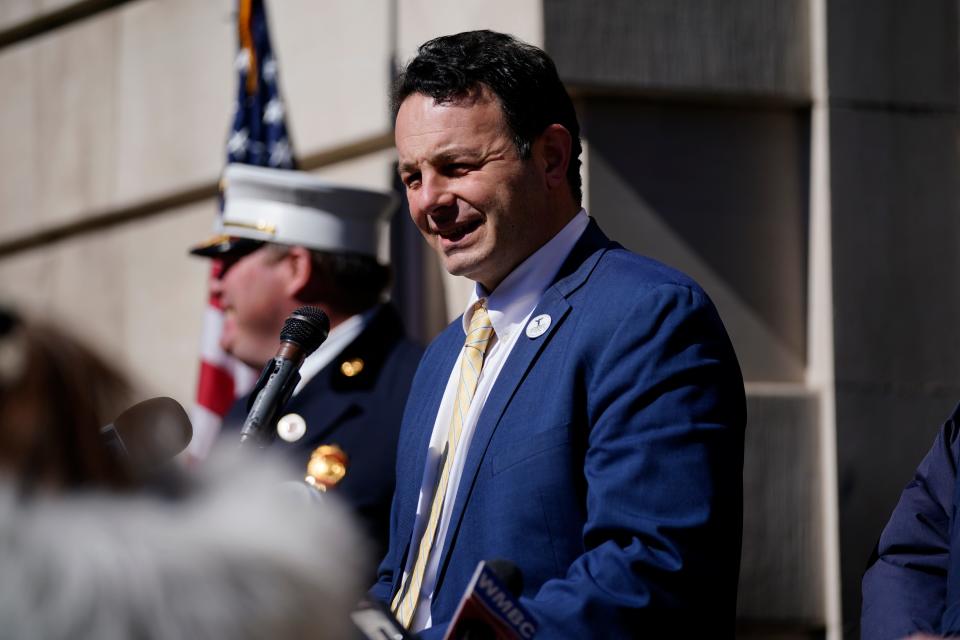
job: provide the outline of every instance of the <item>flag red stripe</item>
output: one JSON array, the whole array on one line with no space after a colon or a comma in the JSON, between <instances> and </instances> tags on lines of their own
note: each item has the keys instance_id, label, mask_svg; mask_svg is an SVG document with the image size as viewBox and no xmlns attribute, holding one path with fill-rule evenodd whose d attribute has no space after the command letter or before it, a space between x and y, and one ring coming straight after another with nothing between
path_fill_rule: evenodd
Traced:
<instances>
[{"instance_id":1,"label":"flag red stripe","mask_svg":"<svg viewBox=\"0 0 960 640\"><path fill-rule=\"evenodd\" d=\"M219 278L222 272L224 264L222 259L210 259L210 282ZM222 301L219 295L214 293L212 290L208 290L209 294L208 299L208 304L209 306L222 311L223 309Z\"/></svg>"},{"instance_id":2,"label":"flag red stripe","mask_svg":"<svg viewBox=\"0 0 960 640\"><path fill-rule=\"evenodd\" d=\"M227 413L234 400L234 381L232 373L202 360L198 384L197 399L198 403L222 417Z\"/></svg>"}]
</instances>

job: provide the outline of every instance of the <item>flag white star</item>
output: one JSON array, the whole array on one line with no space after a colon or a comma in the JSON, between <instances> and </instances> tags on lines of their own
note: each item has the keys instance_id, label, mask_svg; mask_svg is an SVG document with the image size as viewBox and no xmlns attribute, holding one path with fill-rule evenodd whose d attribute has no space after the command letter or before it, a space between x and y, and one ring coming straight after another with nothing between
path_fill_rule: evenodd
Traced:
<instances>
[{"instance_id":1,"label":"flag white star","mask_svg":"<svg viewBox=\"0 0 960 640\"><path fill-rule=\"evenodd\" d=\"M284 114L284 106L282 102L278 97L274 97L268 102L264 111L263 122L266 124L276 124L282 121Z\"/></svg>"},{"instance_id":2,"label":"flag white star","mask_svg":"<svg viewBox=\"0 0 960 640\"><path fill-rule=\"evenodd\" d=\"M250 56L247 49L240 49L235 60L235 69L239 72L245 72L249 70L250 66Z\"/></svg>"},{"instance_id":3,"label":"flag white star","mask_svg":"<svg viewBox=\"0 0 960 640\"><path fill-rule=\"evenodd\" d=\"M235 155L245 153L248 147L248 131L244 128L233 133L228 140L227 145L228 154Z\"/></svg>"},{"instance_id":4,"label":"flag white star","mask_svg":"<svg viewBox=\"0 0 960 640\"><path fill-rule=\"evenodd\" d=\"M272 83L275 81L277 74L277 64L273 56L267 56L264 60L262 66L262 75L265 81Z\"/></svg>"},{"instance_id":5,"label":"flag white star","mask_svg":"<svg viewBox=\"0 0 960 640\"><path fill-rule=\"evenodd\" d=\"M274 146L271 153L269 162L270 166L277 167L284 167L289 165L292 160L292 150L286 138L280 138Z\"/></svg>"}]
</instances>

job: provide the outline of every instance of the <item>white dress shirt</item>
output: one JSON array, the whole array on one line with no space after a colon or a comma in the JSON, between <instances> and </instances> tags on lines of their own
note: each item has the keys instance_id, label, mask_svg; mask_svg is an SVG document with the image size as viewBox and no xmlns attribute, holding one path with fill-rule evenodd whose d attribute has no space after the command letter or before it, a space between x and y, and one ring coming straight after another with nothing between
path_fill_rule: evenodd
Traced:
<instances>
[{"instance_id":1,"label":"white dress shirt","mask_svg":"<svg viewBox=\"0 0 960 640\"><path fill-rule=\"evenodd\" d=\"M582 210L556 235L510 273L491 294L477 282L462 320L465 337L472 317L473 305L479 298L486 297L488 311L495 334L487 349L477 387L464 421L462 434L452 462L448 487L443 503L435 541L425 569L418 604L410 629L416 633L432 625L430 610L439 562L465 460L481 411L492 388L510 353L545 291L589 223L586 211ZM432 432L413 531L413 541L405 570L404 581L415 559L414 550L427 524L430 507L437 485L442 450L446 444L458 386L461 352L450 374Z\"/></svg>"}]
</instances>

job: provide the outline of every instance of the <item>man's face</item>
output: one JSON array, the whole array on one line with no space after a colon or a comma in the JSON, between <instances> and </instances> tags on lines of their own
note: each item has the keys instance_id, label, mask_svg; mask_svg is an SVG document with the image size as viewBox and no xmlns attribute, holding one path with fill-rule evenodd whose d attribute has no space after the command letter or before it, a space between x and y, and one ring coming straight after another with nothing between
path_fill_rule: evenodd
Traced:
<instances>
[{"instance_id":1,"label":"man's face","mask_svg":"<svg viewBox=\"0 0 960 640\"><path fill-rule=\"evenodd\" d=\"M503 116L499 102L486 87L470 98L439 104L431 97L415 93L406 98L398 111L395 134L401 178L406 186L411 217L427 241L440 256L446 269L452 274L465 276L482 284L491 291L521 262L543 244L556 230L544 222L550 210L546 205L544 181L537 174L536 152L531 160L521 160Z\"/></svg>"},{"instance_id":2,"label":"man's face","mask_svg":"<svg viewBox=\"0 0 960 640\"><path fill-rule=\"evenodd\" d=\"M210 290L212 295L220 300L224 313L224 324L220 339L221 348L248 365L259 369L275 355L279 342L279 336L290 305L286 291L286 276L283 254L266 246L237 259L225 258L219 274L211 279Z\"/></svg>"}]
</instances>

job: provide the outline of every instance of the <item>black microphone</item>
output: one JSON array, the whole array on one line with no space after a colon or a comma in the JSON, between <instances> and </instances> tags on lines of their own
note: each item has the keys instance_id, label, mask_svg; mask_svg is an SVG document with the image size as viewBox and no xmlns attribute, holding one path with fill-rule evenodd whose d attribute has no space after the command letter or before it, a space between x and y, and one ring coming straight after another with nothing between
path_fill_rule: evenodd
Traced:
<instances>
[{"instance_id":1,"label":"black microphone","mask_svg":"<svg viewBox=\"0 0 960 640\"><path fill-rule=\"evenodd\" d=\"M170 397L155 397L141 402L127 409L111 423L101 428L100 433L105 445L126 463L133 472L141 477L149 475L163 466L186 448L192 437L192 425L183 407Z\"/></svg>"},{"instance_id":2,"label":"black microphone","mask_svg":"<svg viewBox=\"0 0 960 640\"><path fill-rule=\"evenodd\" d=\"M323 343L329 332L329 319L321 309L311 306L303 306L294 311L286 320L280 335L281 345L276 355L265 367L254 389L253 398L241 431L240 441L242 445L251 440L262 447L269 443L274 435L278 415L286 404L300 379L299 369L305 359Z\"/></svg>"},{"instance_id":3,"label":"black microphone","mask_svg":"<svg viewBox=\"0 0 960 640\"><path fill-rule=\"evenodd\" d=\"M506 560L480 561L445 634L444 640L531 640L537 631L537 624L531 613L518 601L523 589L523 580L521 571L517 566Z\"/></svg>"}]
</instances>

